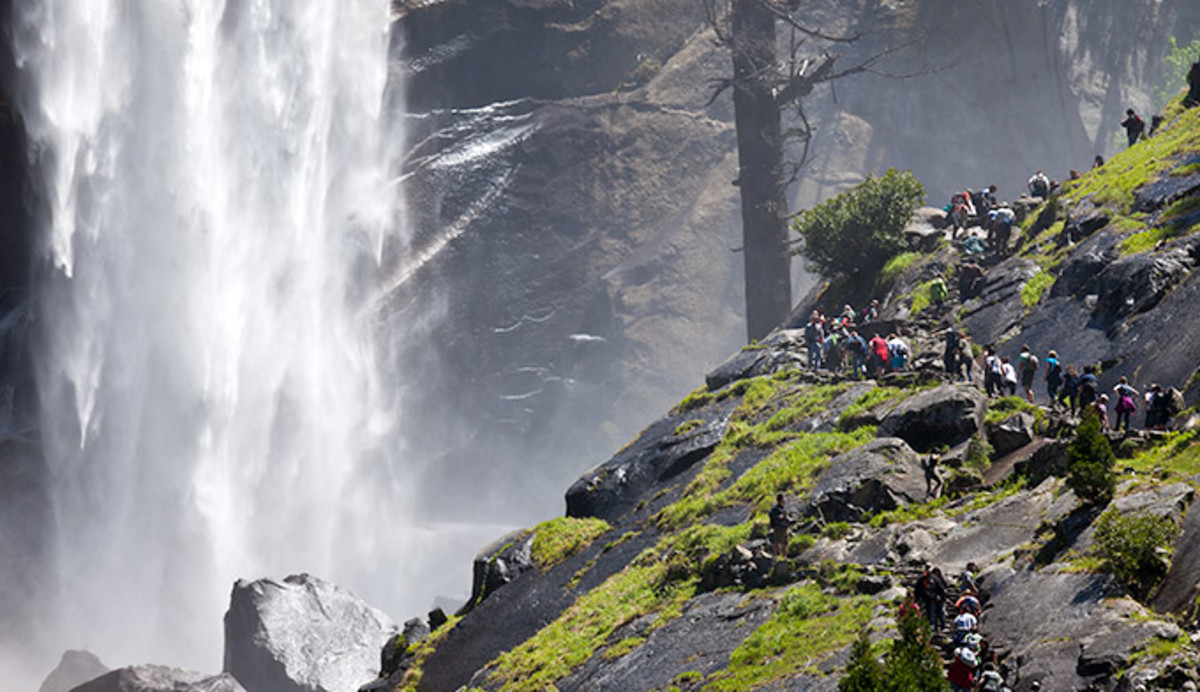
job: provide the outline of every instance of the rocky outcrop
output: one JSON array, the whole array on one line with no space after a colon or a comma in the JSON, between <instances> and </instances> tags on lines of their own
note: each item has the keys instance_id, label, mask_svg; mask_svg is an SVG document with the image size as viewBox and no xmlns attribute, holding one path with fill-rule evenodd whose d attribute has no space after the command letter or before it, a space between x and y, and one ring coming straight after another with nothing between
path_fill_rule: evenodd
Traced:
<instances>
[{"instance_id":1,"label":"rocky outcrop","mask_svg":"<svg viewBox=\"0 0 1200 692\"><path fill-rule=\"evenodd\" d=\"M709 390L715 391L734 381L770 374L786 369L796 369L802 367L805 361L801 356L805 348L802 330L785 329L774 331L760 342L742 349L706 376L706 384Z\"/></svg>"},{"instance_id":2,"label":"rocky outcrop","mask_svg":"<svg viewBox=\"0 0 1200 692\"><path fill-rule=\"evenodd\" d=\"M945 385L906 399L889 412L880 424L880 434L899 437L915 450L924 453L942 446L953 447L984 431L984 416L986 412L986 399L976 387L964 385Z\"/></svg>"},{"instance_id":3,"label":"rocky outcrop","mask_svg":"<svg viewBox=\"0 0 1200 692\"><path fill-rule=\"evenodd\" d=\"M249 692L341 692L354 689L375 678L378 671L380 650L397 629L387 616L338 586L307 574L289 576L282 581L263 579L252 582L238 581L233 588L230 607L225 616L225 641L224 670L234 676Z\"/></svg>"},{"instance_id":4,"label":"rocky outcrop","mask_svg":"<svg viewBox=\"0 0 1200 692\"><path fill-rule=\"evenodd\" d=\"M72 692L248 692L232 676L225 674L213 676L195 672L161 666L149 665L123 668L113 671L82 685L74 688Z\"/></svg>"},{"instance_id":5,"label":"rocky outcrop","mask_svg":"<svg viewBox=\"0 0 1200 692\"><path fill-rule=\"evenodd\" d=\"M39 692L68 692L77 686L97 678L109 672L109 668L103 664L96 655L88 651L68 650L63 655L58 665L49 675L39 688Z\"/></svg>"},{"instance_id":6,"label":"rocky outcrop","mask_svg":"<svg viewBox=\"0 0 1200 692\"><path fill-rule=\"evenodd\" d=\"M829 468L820 474L810 495L808 511L828 521L860 521L866 514L892 510L914 502L923 501L926 496L924 478L918 455L900 438L882 438L833 459Z\"/></svg>"},{"instance_id":7,"label":"rocky outcrop","mask_svg":"<svg viewBox=\"0 0 1200 692\"><path fill-rule=\"evenodd\" d=\"M470 604L477 604L496 590L513 581L523 573L534 568L532 557L532 543L536 534L529 531L517 531L501 538L482 550L474 560L472 588Z\"/></svg>"}]
</instances>

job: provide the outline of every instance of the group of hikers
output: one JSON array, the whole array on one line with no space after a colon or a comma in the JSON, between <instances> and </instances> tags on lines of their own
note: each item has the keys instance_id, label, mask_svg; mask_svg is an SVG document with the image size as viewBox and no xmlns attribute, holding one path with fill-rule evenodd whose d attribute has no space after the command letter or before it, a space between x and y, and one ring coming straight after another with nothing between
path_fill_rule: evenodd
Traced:
<instances>
[{"instance_id":1,"label":"group of hikers","mask_svg":"<svg viewBox=\"0 0 1200 692\"><path fill-rule=\"evenodd\" d=\"M981 226L986 233L986 246L978 239L968 235L964 242L964 250L969 254L980 254L986 249L999 253L1006 252L1017 215L1008 201L997 202L997 186L992 184L978 190L967 189L952 195L950 203L944 208L951 223L951 240L956 239L960 230L965 230L970 225L975 224ZM1045 187L1040 196L1044 197L1048 195L1050 190L1048 178Z\"/></svg>"},{"instance_id":2,"label":"group of hikers","mask_svg":"<svg viewBox=\"0 0 1200 692\"><path fill-rule=\"evenodd\" d=\"M809 367L813 369L825 369L835 372L849 371L850 376L856 379L867 377L878 377L887 372L903 370L908 362L910 351L909 345L894 332L887 333L886 339L876 330L868 340L859 329L868 327L878 321L879 301L874 299L860 314L847 304L841 314L833 318L826 317L820 309L814 310L804 328Z\"/></svg>"},{"instance_id":3,"label":"group of hikers","mask_svg":"<svg viewBox=\"0 0 1200 692\"><path fill-rule=\"evenodd\" d=\"M1053 409L1061 409L1077 416L1088 410L1095 410L1104 429L1129 430L1133 424L1133 414L1140 409L1144 414L1142 427L1149 430L1164 430L1170 419L1182 410L1182 394L1153 382L1143 393L1134 388L1125 376L1121 376L1112 389L1112 397L1107 393L1101 393L1096 368L1088 365L1081 370L1074 364L1063 365L1056 351L1051 348L1042 364L1027 344L1023 345L1015 363L1007 356L1000 356L995 347L989 344L983 348L979 362L984 378L984 387L988 396L1020 396L1032 404L1036 404L1035 381L1040 379L1045 385L1048 406ZM971 357L969 342L963 332L950 329L946 331L944 358L946 372L968 382L973 381L971 372L975 364ZM1110 402L1113 419L1109 422Z\"/></svg>"},{"instance_id":4,"label":"group of hikers","mask_svg":"<svg viewBox=\"0 0 1200 692\"><path fill-rule=\"evenodd\" d=\"M907 612L922 615L927 618L933 632L940 635L949 628L951 659L946 672L953 692L1003 692L1008 689L1003 678L997 652L979 632L979 620L982 614L982 602L977 582L978 566L969 562L957 578L957 592L952 594L950 586L939 568L926 564L901 607L901 615ZM947 622L948 607L954 618ZM1035 682L1033 689L1040 689L1040 685Z\"/></svg>"}]
</instances>

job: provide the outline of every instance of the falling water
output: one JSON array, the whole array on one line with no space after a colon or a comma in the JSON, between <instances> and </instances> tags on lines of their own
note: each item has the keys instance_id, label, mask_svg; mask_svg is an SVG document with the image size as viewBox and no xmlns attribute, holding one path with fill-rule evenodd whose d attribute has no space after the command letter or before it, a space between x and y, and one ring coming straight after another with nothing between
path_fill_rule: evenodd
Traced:
<instances>
[{"instance_id":1,"label":"falling water","mask_svg":"<svg viewBox=\"0 0 1200 692\"><path fill-rule=\"evenodd\" d=\"M152 662L219 668L222 618L232 580L308 571L342 582L401 616L429 604L405 600L401 563L414 546L402 483L394 481L401 449L394 423L401 392L378 375L380 329L366 300L388 247L403 246L399 209L387 176L388 145L400 136L382 115L387 74L388 0L17 0L15 22L21 104L31 142L41 241L36 368L54 514L52 575L39 634L60 649L86 646L112 665Z\"/></svg>"}]
</instances>

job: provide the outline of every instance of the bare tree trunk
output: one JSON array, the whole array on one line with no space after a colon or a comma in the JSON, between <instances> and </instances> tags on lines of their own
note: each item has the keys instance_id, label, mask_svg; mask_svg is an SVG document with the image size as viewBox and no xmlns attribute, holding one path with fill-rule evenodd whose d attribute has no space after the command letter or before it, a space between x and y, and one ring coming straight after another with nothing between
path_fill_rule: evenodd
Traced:
<instances>
[{"instance_id":1,"label":"bare tree trunk","mask_svg":"<svg viewBox=\"0 0 1200 692\"><path fill-rule=\"evenodd\" d=\"M760 339L785 319L791 308L790 253L786 243L788 235L786 190L783 178L783 148L781 126L781 110L775 99L773 78L776 74L776 17L757 0L733 0L731 17L733 42L734 102L739 157L745 275L747 332L749 340Z\"/></svg>"}]
</instances>

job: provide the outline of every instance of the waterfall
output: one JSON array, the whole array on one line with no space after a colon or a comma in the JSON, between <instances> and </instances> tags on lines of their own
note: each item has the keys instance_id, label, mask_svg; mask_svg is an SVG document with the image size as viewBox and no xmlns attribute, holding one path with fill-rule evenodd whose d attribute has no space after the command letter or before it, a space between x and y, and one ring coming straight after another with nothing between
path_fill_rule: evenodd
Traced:
<instances>
[{"instance_id":1,"label":"waterfall","mask_svg":"<svg viewBox=\"0 0 1200 692\"><path fill-rule=\"evenodd\" d=\"M20 109L28 128L39 231L35 361L54 524L45 612L37 634L57 648L90 648L110 665L150 662L218 669L222 619L233 580L308 571L340 582L400 616L429 607L404 588L404 561L431 532L414 529L402 477L403 448L396 424L403 392L380 373L387 338L371 304L386 256L404 245L402 214L387 170L399 129L386 116L388 0L16 0L14 23Z\"/></svg>"}]
</instances>

